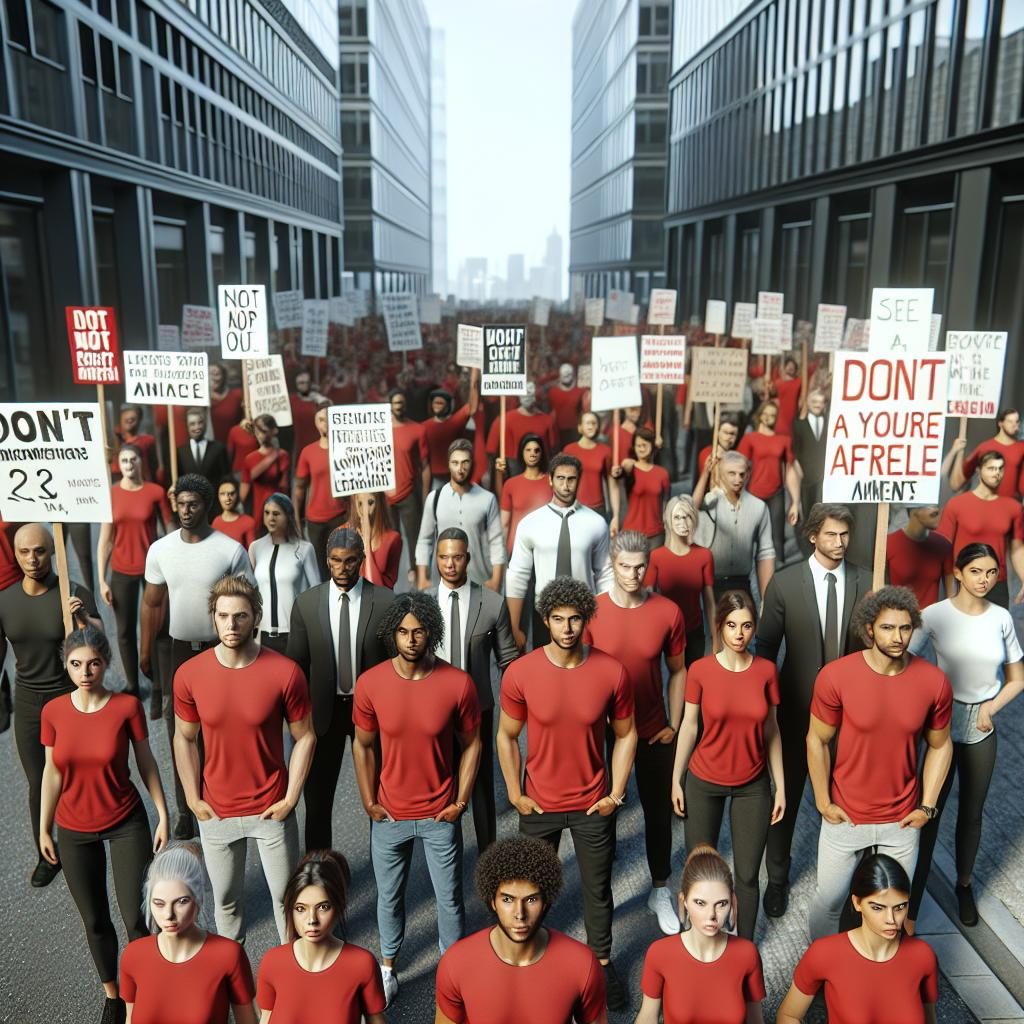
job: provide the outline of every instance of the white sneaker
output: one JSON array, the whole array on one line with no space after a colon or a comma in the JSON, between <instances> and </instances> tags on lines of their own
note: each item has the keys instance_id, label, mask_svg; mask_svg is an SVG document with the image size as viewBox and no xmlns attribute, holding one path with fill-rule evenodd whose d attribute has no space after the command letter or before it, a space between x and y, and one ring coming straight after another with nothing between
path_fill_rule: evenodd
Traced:
<instances>
[{"instance_id":1,"label":"white sneaker","mask_svg":"<svg viewBox=\"0 0 1024 1024\"><path fill-rule=\"evenodd\" d=\"M386 1002L385 1009L389 1008L397 996L399 987L397 976L392 968L381 965L381 970L384 993Z\"/></svg>"},{"instance_id":2,"label":"white sneaker","mask_svg":"<svg viewBox=\"0 0 1024 1024\"><path fill-rule=\"evenodd\" d=\"M680 924L678 916L669 888L665 886L652 889L647 901L648 909L656 915L659 926L665 935L672 935L680 933Z\"/></svg>"}]
</instances>

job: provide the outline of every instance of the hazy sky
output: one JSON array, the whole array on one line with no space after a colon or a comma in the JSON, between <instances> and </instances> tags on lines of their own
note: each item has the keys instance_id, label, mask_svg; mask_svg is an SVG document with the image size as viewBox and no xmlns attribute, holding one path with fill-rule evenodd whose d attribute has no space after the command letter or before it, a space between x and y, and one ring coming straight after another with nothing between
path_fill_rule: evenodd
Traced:
<instances>
[{"instance_id":1,"label":"hazy sky","mask_svg":"<svg viewBox=\"0 0 1024 1024\"><path fill-rule=\"evenodd\" d=\"M542 263L546 238L554 226L563 237L563 262L568 262L571 87L571 22L576 0L425 0L431 24L446 31L448 253L449 277L453 280L466 256L487 256L489 273L505 277L508 253L524 252L527 268Z\"/></svg>"}]
</instances>

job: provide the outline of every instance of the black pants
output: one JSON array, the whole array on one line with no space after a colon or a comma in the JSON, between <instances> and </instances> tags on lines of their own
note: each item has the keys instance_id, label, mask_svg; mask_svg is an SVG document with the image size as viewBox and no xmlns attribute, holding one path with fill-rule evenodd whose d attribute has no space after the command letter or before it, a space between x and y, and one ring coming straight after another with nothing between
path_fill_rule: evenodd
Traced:
<instances>
[{"instance_id":1,"label":"black pants","mask_svg":"<svg viewBox=\"0 0 1024 1024\"><path fill-rule=\"evenodd\" d=\"M327 543L330 535L333 530L343 525L347 521L347 516L339 515L326 522L315 522L307 519L307 534L310 542L313 546L322 581L326 582L329 576L326 560L327 552Z\"/></svg>"},{"instance_id":2,"label":"black pants","mask_svg":"<svg viewBox=\"0 0 1024 1024\"><path fill-rule=\"evenodd\" d=\"M404 538L405 548L408 558L408 564L410 568L415 568L415 550L422 518L422 504L419 479L417 477L412 491L401 501L391 506L391 511L394 528L399 529Z\"/></svg>"},{"instance_id":3,"label":"black pants","mask_svg":"<svg viewBox=\"0 0 1024 1024\"><path fill-rule=\"evenodd\" d=\"M162 699L165 694L172 695L173 688L172 653L171 655L172 642L167 629L166 615L165 621L153 643L153 650L151 664L153 695L151 699L151 707L150 718L154 720L162 716ZM155 712L151 708L161 709Z\"/></svg>"},{"instance_id":4,"label":"black pants","mask_svg":"<svg viewBox=\"0 0 1024 1024\"><path fill-rule=\"evenodd\" d=\"M807 710L797 711L784 711L787 701L786 697L778 710L785 783L786 809L783 819L771 828L768 834L766 864L769 883L784 885L788 884L792 841L808 772L807 766L806 739L809 726L809 714Z\"/></svg>"},{"instance_id":5,"label":"black pants","mask_svg":"<svg viewBox=\"0 0 1024 1024\"><path fill-rule=\"evenodd\" d=\"M470 804L478 849L481 852L496 841L496 810L494 790L494 770L493 741L494 734L493 707L481 711L480 734L482 747L479 767L472 792ZM453 773L457 782L462 749L456 737Z\"/></svg>"},{"instance_id":6,"label":"black pants","mask_svg":"<svg viewBox=\"0 0 1024 1024\"><path fill-rule=\"evenodd\" d=\"M141 803L125 819L101 833L85 833L57 827L57 838L66 882L83 921L89 948L102 983L113 982L117 979L118 939L110 913L110 903L106 885L107 869L105 842L109 842L115 893L129 942L149 935L142 906L142 889L147 866L152 857L152 839L145 809Z\"/></svg>"},{"instance_id":7,"label":"black pants","mask_svg":"<svg viewBox=\"0 0 1024 1024\"><path fill-rule=\"evenodd\" d=\"M959 776L958 810L955 833L956 867L958 878L971 877L980 843L984 807L995 766L997 750L997 737L994 730L987 739L971 744L955 743L953 763L941 790L937 804L938 816L923 827L920 834L918 858L912 885L909 916L913 921L917 919L927 880L938 835L940 819L953 786L954 776Z\"/></svg>"},{"instance_id":8,"label":"black pants","mask_svg":"<svg viewBox=\"0 0 1024 1024\"><path fill-rule=\"evenodd\" d=\"M784 554L786 518L786 499L784 490L780 489L766 501L768 509L775 552L776 566L780 567L785 563Z\"/></svg>"},{"instance_id":9,"label":"black pants","mask_svg":"<svg viewBox=\"0 0 1024 1024\"><path fill-rule=\"evenodd\" d=\"M323 735L318 736L312 761L303 792L305 804L305 849L309 851L332 848L332 820L334 799L343 758L346 738L352 741L354 737L354 727L352 717L353 697L335 696L334 709L329 727Z\"/></svg>"},{"instance_id":10,"label":"black pants","mask_svg":"<svg viewBox=\"0 0 1024 1024\"><path fill-rule=\"evenodd\" d=\"M566 828L570 831L579 868L583 895L583 912L588 945L599 960L610 960L612 941L612 899L611 884L612 866L615 843L615 814L605 817L596 813L588 816L585 811L561 812L548 811L541 815L520 815L519 826L520 833L547 841L557 852L562 833Z\"/></svg>"},{"instance_id":11,"label":"black pants","mask_svg":"<svg viewBox=\"0 0 1024 1024\"><path fill-rule=\"evenodd\" d=\"M145 577L123 574L112 570L110 582L116 625L117 640L127 686L127 692L137 695L139 691L138 664L139 660L138 638L139 598Z\"/></svg>"},{"instance_id":12,"label":"black pants","mask_svg":"<svg viewBox=\"0 0 1024 1024\"><path fill-rule=\"evenodd\" d=\"M705 655L706 639L704 627L703 624L686 632L686 644L684 656L684 664L687 669L697 660Z\"/></svg>"},{"instance_id":13,"label":"black pants","mask_svg":"<svg viewBox=\"0 0 1024 1024\"><path fill-rule=\"evenodd\" d=\"M688 852L703 842L717 848L727 799L730 801L730 831L732 840L735 888L737 897L737 932L742 937L753 941L759 902L758 874L770 826L772 799L769 777L766 769L757 778L742 786L729 787L709 783L689 771L685 782L686 814L685 834Z\"/></svg>"},{"instance_id":14,"label":"black pants","mask_svg":"<svg viewBox=\"0 0 1024 1024\"><path fill-rule=\"evenodd\" d=\"M176 761L173 755L173 743L175 731L175 724L173 690L173 676L183 664L198 654L216 645L217 641L204 641L192 643L171 638L170 651L170 686L163 687L164 717L169 745L172 752L171 764L173 772L176 807L179 816L189 813L186 797L181 782ZM198 740L201 762L202 760L202 733L200 732Z\"/></svg>"},{"instance_id":15,"label":"black pants","mask_svg":"<svg viewBox=\"0 0 1024 1024\"><path fill-rule=\"evenodd\" d=\"M50 700L72 691L71 687L41 691L32 690L16 679L14 699L14 737L18 754L28 786L29 810L35 847L38 854L42 778L45 765L45 750L40 739L40 725L42 709Z\"/></svg>"},{"instance_id":16,"label":"black pants","mask_svg":"<svg viewBox=\"0 0 1024 1024\"><path fill-rule=\"evenodd\" d=\"M651 744L645 739L639 739L634 764L637 790L644 818L646 855L652 883L665 883L671 874L672 825L671 778L675 747L674 743L660 743Z\"/></svg>"},{"instance_id":17,"label":"black pants","mask_svg":"<svg viewBox=\"0 0 1024 1024\"><path fill-rule=\"evenodd\" d=\"M91 525L87 523L67 523L64 528L67 538L71 541L78 559L82 583L90 590L95 593L94 573L94 550L91 537Z\"/></svg>"},{"instance_id":18,"label":"black pants","mask_svg":"<svg viewBox=\"0 0 1024 1024\"><path fill-rule=\"evenodd\" d=\"M260 646L286 656L288 633L278 633L275 637L265 631L260 631Z\"/></svg>"}]
</instances>

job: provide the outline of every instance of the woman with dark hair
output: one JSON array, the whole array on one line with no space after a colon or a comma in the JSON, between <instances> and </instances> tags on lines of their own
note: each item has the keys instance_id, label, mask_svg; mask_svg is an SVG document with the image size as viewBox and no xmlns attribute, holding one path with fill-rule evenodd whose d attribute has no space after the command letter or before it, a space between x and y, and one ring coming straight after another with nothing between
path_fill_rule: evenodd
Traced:
<instances>
[{"instance_id":1,"label":"woman with dark hair","mask_svg":"<svg viewBox=\"0 0 1024 1024\"><path fill-rule=\"evenodd\" d=\"M953 786L954 776L960 777L956 829L957 898L960 922L968 926L977 925L978 915L971 885L972 873L980 842L984 806L995 766L997 745L993 717L1024 691L1024 657L1010 612L989 600L987 595L998 579L999 565L996 552L989 544L973 543L964 547L956 557L954 575L959 587L955 595L922 610L922 625L911 640L910 653L921 654L930 644L938 667L945 673L953 689L953 710L951 732L954 753L952 769L948 772L939 795L935 817L922 828L908 916L908 932L912 935L928 876L942 812Z\"/></svg>"},{"instance_id":2,"label":"woman with dark hair","mask_svg":"<svg viewBox=\"0 0 1024 1024\"><path fill-rule=\"evenodd\" d=\"M673 772L672 799L676 814L686 818L686 839L689 850L703 844L717 845L727 799L730 804L730 826L739 897L738 934L753 939L759 899L758 874L770 826L781 820L786 809L782 753L776 710L780 699L775 664L748 651L756 630L756 612L748 593L730 590L721 597L716 608L716 633L722 645L721 651L696 661L687 675L684 716L677 743ZM698 743L698 715L703 719L703 732ZM771 792L771 780L775 785L774 801Z\"/></svg>"},{"instance_id":3,"label":"woman with dark hair","mask_svg":"<svg viewBox=\"0 0 1024 1024\"><path fill-rule=\"evenodd\" d=\"M238 484L233 477L227 477L219 483L217 490L217 500L221 510L212 522L212 528L230 537L247 550L256 538L257 528L256 521L250 516L240 509Z\"/></svg>"},{"instance_id":4,"label":"woman with dark hair","mask_svg":"<svg viewBox=\"0 0 1024 1024\"><path fill-rule=\"evenodd\" d=\"M209 380L210 420L214 437L225 444L231 427L240 421L244 410L242 389L229 387L227 366L222 362L214 361L209 364ZM185 435L178 434L179 444Z\"/></svg>"},{"instance_id":5,"label":"woman with dark hair","mask_svg":"<svg viewBox=\"0 0 1024 1024\"><path fill-rule=\"evenodd\" d=\"M154 851L159 851L168 839L168 816L158 769L150 749L145 714L137 696L110 691L104 683L112 652L104 634L90 625L71 632L64 643L63 659L75 692L52 700L43 708L40 734L45 753L40 820L40 852L49 863L56 866L58 846L68 887L82 918L90 950L106 996L102 1023L113 1024L124 1017L117 983L118 940L110 915L105 844L109 842L116 898L129 940L147 934L138 901L145 869ZM155 839L151 835L146 811L130 776L129 747L134 749L137 765L159 815ZM51 832L55 817L58 829L56 845Z\"/></svg>"},{"instance_id":6,"label":"woman with dark hair","mask_svg":"<svg viewBox=\"0 0 1024 1024\"><path fill-rule=\"evenodd\" d=\"M628 504L625 518L621 526L624 531L635 530L647 536L652 550L662 545L665 538L663 518L663 507L670 494L670 480L667 470L655 464L655 434L649 427L637 427L633 440L634 457L622 458L621 466L624 474L627 478Z\"/></svg>"},{"instance_id":7,"label":"woman with dark hair","mask_svg":"<svg viewBox=\"0 0 1024 1024\"><path fill-rule=\"evenodd\" d=\"M552 501L552 491L547 470L547 453L543 440L538 434L528 433L521 438L518 451L518 461L524 467L523 472L505 480L501 489L499 506L502 528L506 537L508 554L512 553L517 526L524 516ZM495 468L504 474L507 468L507 461L499 457L495 462Z\"/></svg>"},{"instance_id":8,"label":"woman with dark hair","mask_svg":"<svg viewBox=\"0 0 1024 1024\"><path fill-rule=\"evenodd\" d=\"M620 518L620 501L621 493L618 482L611 477L611 463L612 451L610 445L597 441L600 431L600 419L597 413L588 410L580 414L578 426L579 440L568 445L563 450L563 454L573 456L580 461L582 468L577 496L581 504L592 509L609 521L612 537L618 531Z\"/></svg>"},{"instance_id":9,"label":"woman with dark hair","mask_svg":"<svg viewBox=\"0 0 1024 1024\"><path fill-rule=\"evenodd\" d=\"M647 951L641 983L643 1002L634 1024L687 1024L703 1024L711 1019L708 1006L712 1005L715 1024L764 1024L761 1003L766 994L759 951L749 939L728 934L736 920L738 896L728 864L712 846L701 843L691 849L683 870L679 899L680 917L683 921L681 933L655 941Z\"/></svg>"},{"instance_id":10,"label":"woman with dark hair","mask_svg":"<svg viewBox=\"0 0 1024 1024\"><path fill-rule=\"evenodd\" d=\"M360 1024L382 1024L384 1020L385 999L380 972L372 953L341 938L351 874L346 859L335 851L313 851L302 860L289 880L283 898L288 931L288 942L271 950L264 956L258 972L256 1002L261 1012L260 1024Z\"/></svg>"},{"instance_id":11,"label":"woman with dark hair","mask_svg":"<svg viewBox=\"0 0 1024 1024\"><path fill-rule=\"evenodd\" d=\"M291 461L288 452L282 449L278 438L279 428L273 416L265 414L254 417L253 430L259 448L245 456L241 473L240 497L244 504L252 491L252 516L257 525L257 535L263 535L263 504L274 492L287 492Z\"/></svg>"},{"instance_id":12,"label":"woman with dark hair","mask_svg":"<svg viewBox=\"0 0 1024 1024\"><path fill-rule=\"evenodd\" d=\"M366 555L360 570L361 575L372 583L393 590L398 578L402 549L401 534L392 528L386 495L382 492L363 492L353 496L350 508L350 520L346 525L357 532L362 538Z\"/></svg>"},{"instance_id":13,"label":"woman with dark hair","mask_svg":"<svg viewBox=\"0 0 1024 1024\"><path fill-rule=\"evenodd\" d=\"M921 940L902 934L909 907L910 881L904 868L891 856L875 853L861 861L854 875L851 888L853 908L862 916L859 927L815 940L796 966L793 983L776 1016L776 1024L801 1024L817 993L824 987L828 1019L836 1024L853 1020L865 1024L935 1024L935 1005L938 997L937 960L930 946Z\"/></svg>"}]
</instances>

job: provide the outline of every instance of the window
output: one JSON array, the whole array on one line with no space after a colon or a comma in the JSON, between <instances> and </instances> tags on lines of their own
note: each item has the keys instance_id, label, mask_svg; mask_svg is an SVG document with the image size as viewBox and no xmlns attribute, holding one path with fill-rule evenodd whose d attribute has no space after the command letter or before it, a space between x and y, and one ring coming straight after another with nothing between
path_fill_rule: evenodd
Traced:
<instances>
[{"instance_id":1,"label":"window","mask_svg":"<svg viewBox=\"0 0 1024 1024\"><path fill-rule=\"evenodd\" d=\"M665 153L667 112L659 110L637 110L635 114L635 142L636 152L641 154L650 153Z\"/></svg>"},{"instance_id":2,"label":"window","mask_svg":"<svg viewBox=\"0 0 1024 1024\"><path fill-rule=\"evenodd\" d=\"M950 258L953 203L947 202L905 207L898 228L900 233L899 256L895 269L894 285L909 287L932 287L935 291L933 310L942 311L945 304L945 292Z\"/></svg>"},{"instance_id":3,"label":"window","mask_svg":"<svg viewBox=\"0 0 1024 1024\"><path fill-rule=\"evenodd\" d=\"M999 126L1017 122L1024 114L1022 103L1024 96L1024 26L1024 4L1008 2L1004 4L999 34L992 113L992 126Z\"/></svg>"},{"instance_id":4,"label":"window","mask_svg":"<svg viewBox=\"0 0 1024 1024\"><path fill-rule=\"evenodd\" d=\"M99 290L99 300L102 305L117 308L121 306L118 284L114 219L110 212L96 212L94 209L93 226L97 279Z\"/></svg>"},{"instance_id":5,"label":"window","mask_svg":"<svg viewBox=\"0 0 1024 1024\"><path fill-rule=\"evenodd\" d=\"M966 7L960 58L960 71L956 99L956 135L971 134L980 127L978 120L984 86L983 69L988 1L984 0L969 0Z\"/></svg>"},{"instance_id":6,"label":"window","mask_svg":"<svg viewBox=\"0 0 1024 1024\"><path fill-rule=\"evenodd\" d=\"M355 111L345 111L342 116L341 125L342 142L343 150L347 153L368 153L371 145L370 132L370 111L357 110Z\"/></svg>"},{"instance_id":7,"label":"window","mask_svg":"<svg viewBox=\"0 0 1024 1024\"><path fill-rule=\"evenodd\" d=\"M668 78L668 58L667 54L651 53L638 53L637 58L637 68L636 89L637 95L661 95L666 93Z\"/></svg>"},{"instance_id":8,"label":"window","mask_svg":"<svg viewBox=\"0 0 1024 1024\"><path fill-rule=\"evenodd\" d=\"M944 140L947 136L948 100L952 70L952 46L955 23L954 0L939 0L935 8L931 60L931 79L928 100L928 124L927 139L929 143Z\"/></svg>"},{"instance_id":9,"label":"window","mask_svg":"<svg viewBox=\"0 0 1024 1024\"><path fill-rule=\"evenodd\" d=\"M808 303L810 284L811 220L800 220L782 223L780 234L781 273L780 290L785 293L787 311L793 313L795 317L808 318L810 314Z\"/></svg>"},{"instance_id":10,"label":"window","mask_svg":"<svg viewBox=\"0 0 1024 1024\"><path fill-rule=\"evenodd\" d=\"M155 221L153 229L160 323L176 323L180 321L182 304L187 303L185 253L185 228L179 224Z\"/></svg>"},{"instance_id":11,"label":"window","mask_svg":"<svg viewBox=\"0 0 1024 1024\"><path fill-rule=\"evenodd\" d=\"M341 78L340 83L340 91L343 96L355 96L368 95L368 56L364 54L342 54L340 61Z\"/></svg>"},{"instance_id":12,"label":"window","mask_svg":"<svg viewBox=\"0 0 1024 1024\"><path fill-rule=\"evenodd\" d=\"M633 205L636 210L663 210L665 202L665 170L663 166L651 167L640 166L634 169L634 188Z\"/></svg>"},{"instance_id":13,"label":"window","mask_svg":"<svg viewBox=\"0 0 1024 1024\"><path fill-rule=\"evenodd\" d=\"M365 210L371 207L371 171L369 167L345 167L343 174L343 200L346 211L357 209Z\"/></svg>"},{"instance_id":14,"label":"window","mask_svg":"<svg viewBox=\"0 0 1024 1024\"><path fill-rule=\"evenodd\" d=\"M850 317L859 317L867 314L867 274L871 217L869 212L840 214L834 223L832 241L833 257L829 262L830 276L832 280L827 283L828 301L847 305Z\"/></svg>"},{"instance_id":15,"label":"window","mask_svg":"<svg viewBox=\"0 0 1024 1024\"><path fill-rule=\"evenodd\" d=\"M750 301L755 300L758 288L760 249L760 226L752 220L738 225L738 263L735 290L737 301Z\"/></svg>"},{"instance_id":16,"label":"window","mask_svg":"<svg viewBox=\"0 0 1024 1024\"><path fill-rule=\"evenodd\" d=\"M366 0L343 0L339 7L339 23L341 41L351 38L365 38L368 32Z\"/></svg>"},{"instance_id":17,"label":"window","mask_svg":"<svg viewBox=\"0 0 1024 1024\"><path fill-rule=\"evenodd\" d=\"M668 3L663 0L641 0L639 8L639 37L668 37L670 33L670 8Z\"/></svg>"}]
</instances>

